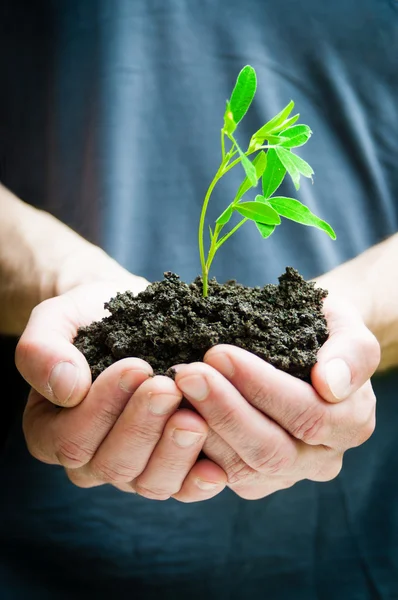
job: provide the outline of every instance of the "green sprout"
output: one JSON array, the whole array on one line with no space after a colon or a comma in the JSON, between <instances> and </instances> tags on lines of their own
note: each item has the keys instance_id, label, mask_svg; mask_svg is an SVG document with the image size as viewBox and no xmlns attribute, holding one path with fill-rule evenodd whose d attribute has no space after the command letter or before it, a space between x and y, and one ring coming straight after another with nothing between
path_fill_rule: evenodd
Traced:
<instances>
[{"instance_id":1,"label":"green sprout","mask_svg":"<svg viewBox=\"0 0 398 600\"><path fill-rule=\"evenodd\" d=\"M292 149L302 146L307 142L313 132L306 124L297 124L300 114L290 116L294 106L293 100L279 113L252 135L246 153L242 150L234 136L238 123L242 120L253 100L257 85L256 71L249 64L240 71L230 98L227 102L221 134L221 163L206 193L201 211L198 236L200 260L202 269L203 297L208 296L208 277L210 268L217 251L241 226L249 220L254 222L263 238L268 238L281 222L281 217L309 226L313 226L326 232L332 239L336 239L335 233L330 225L316 216L304 205L296 199L280 196L273 196L281 184L286 174L290 175L296 190L300 187L300 175L312 179L313 170L307 162L292 152ZM206 214L210 198L218 181L237 164L241 164L245 173L245 177L231 203L216 220L214 229L210 228L210 246L206 257L205 252L204 235ZM257 186L262 177L262 193L255 196L254 200L242 201L243 196L252 188ZM243 217L235 226L226 233L221 234L235 212ZM230 148L226 151L226 140L230 142ZM255 154L253 160L247 158Z\"/></svg>"}]
</instances>

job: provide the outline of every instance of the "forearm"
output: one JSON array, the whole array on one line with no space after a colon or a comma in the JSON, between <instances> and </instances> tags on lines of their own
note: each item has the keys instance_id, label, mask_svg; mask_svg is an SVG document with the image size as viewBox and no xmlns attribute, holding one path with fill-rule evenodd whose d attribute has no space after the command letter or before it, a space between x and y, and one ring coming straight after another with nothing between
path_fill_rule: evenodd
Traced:
<instances>
[{"instance_id":1,"label":"forearm","mask_svg":"<svg viewBox=\"0 0 398 600\"><path fill-rule=\"evenodd\" d=\"M0 334L21 335L31 311L39 302L65 292L77 285L96 280L125 280L127 285L140 287L140 278L135 278L98 247L90 243L64 224L48 213L34 208L20 200L0 185Z\"/></svg>"},{"instance_id":2,"label":"forearm","mask_svg":"<svg viewBox=\"0 0 398 600\"><path fill-rule=\"evenodd\" d=\"M374 334L380 343L382 356L378 371L384 370L398 366L398 279L396 275L398 271L398 233L383 242L374 246L358 256L320 277L316 278L317 284L327 289L334 294L347 299L358 308L367 326Z\"/></svg>"}]
</instances>

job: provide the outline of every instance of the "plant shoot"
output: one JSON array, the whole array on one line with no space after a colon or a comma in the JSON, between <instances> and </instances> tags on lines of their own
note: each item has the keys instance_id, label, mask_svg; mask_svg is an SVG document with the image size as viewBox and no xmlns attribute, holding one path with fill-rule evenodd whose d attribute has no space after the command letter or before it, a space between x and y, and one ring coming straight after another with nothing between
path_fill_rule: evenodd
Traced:
<instances>
[{"instance_id":1,"label":"plant shoot","mask_svg":"<svg viewBox=\"0 0 398 600\"><path fill-rule=\"evenodd\" d=\"M274 195L288 173L297 191L300 186L300 176L312 179L313 170L307 162L294 153L293 149L304 145L313 133L307 125L297 123L300 114L291 115L294 105L293 100L279 113L252 135L246 151L242 150L234 136L237 126L247 112L256 92L257 82L255 70L249 64L240 71L230 98L227 102L221 134L221 163L206 193L201 211L198 236L203 286L203 296L207 298L209 271L216 253L223 244L244 224L248 221L254 222L262 237L267 239L281 223L281 217L289 219L301 224L315 227L327 233L332 239L336 239L335 232L329 224L319 218L297 199ZM211 195L218 181L228 172L238 164L242 165L245 176L233 200L217 219L213 228L209 227L210 235L210 245L206 256L204 238L206 214ZM257 194L252 200L242 200L246 193L257 186L260 179L262 180L262 194ZM236 225L225 232L231 218L236 213L243 217Z\"/></svg>"}]
</instances>

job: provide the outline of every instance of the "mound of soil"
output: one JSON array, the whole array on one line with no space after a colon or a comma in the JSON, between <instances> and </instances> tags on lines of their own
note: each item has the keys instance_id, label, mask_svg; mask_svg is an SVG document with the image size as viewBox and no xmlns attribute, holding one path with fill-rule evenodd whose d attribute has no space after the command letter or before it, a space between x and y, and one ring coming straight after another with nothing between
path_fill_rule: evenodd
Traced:
<instances>
[{"instance_id":1,"label":"mound of soil","mask_svg":"<svg viewBox=\"0 0 398 600\"><path fill-rule=\"evenodd\" d=\"M139 357L149 362L156 374L171 374L167 371L172 365L202 360L207 350L218 343L232 344L248 350L280 369L296 377L309 381L310 372L317 359L317 352L328 337L327 323L322 312L322 302L327 294L327 290L315 289L314 284L307 282L293 267L287 267L285 273L280 276L278 285L270 284L260 287L246 287L233 280L222 284L213 279L209 283L209 294L207 298L202 298L202 284L200 276L189 284L182 282L176 273L166 272L163 280L149 285L147 289L136 296L132 292L119 293L104 305L111 315L78 330L74 344L85 356L90 366L94 380L107 367L120 359L128 357Z\"/></svg>"}]
</instances>

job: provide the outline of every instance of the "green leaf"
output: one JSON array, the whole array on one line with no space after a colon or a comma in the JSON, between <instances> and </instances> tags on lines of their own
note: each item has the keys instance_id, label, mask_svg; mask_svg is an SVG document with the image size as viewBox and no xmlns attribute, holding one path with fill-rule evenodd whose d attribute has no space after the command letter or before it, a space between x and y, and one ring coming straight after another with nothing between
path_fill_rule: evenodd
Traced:
<instances>
[{"instance_id":1,"label":"green leaf","mask_svg":"<svg viewBox=\"0 0 398 600\"><path fill-rule=\"evenodd\" d=\"M257 83L255 70L249 64L242 69L238 75L237 80L230 99L230 109L232 113L234 122L238 124L246 113L255 95Z\"/></svg>"},{"instance_id":2,"label":"green leaf","mask_svg":"<svg viewBox=\"0 0 398 600\"><path fill-rule=\"evenodd\" d=\"M212 240L214 236L214 234L210 225L209 226L210 240Z\"/></svg>"},{"instance_id":3,"label":"green leaf","mask_svg":"<svg viewBox=\"0 0 398 600\"><path fill-rule=\"evenodd\" d=\"M286 129L292 126L296 123L300 116L300 114L297 114L292 117L289 118L272 130L273 135L274 134L282 132Z\"/></svg>"},{"instance_id":4,"label":"green leaf","mask_svg":"<svg viewBox=\"0 0 398 600\"><path fill-rule=\"evenodd\" d=\"M290 150L277 146L275 149L278 157L290 175L292 179L296 189L298 190L300 185L300 174L301 174L308 178L312 178L314 172L311 166L305 161L301 158L291 152Z\"/></svg>"},{"instance_id":5,"label":"green leaf","mask_svg":"<svg viewBox=\"0 0 398 600\"><path fill-rule=\"evenodd\" d=\"M253 164L247 157L241 149L236 142L235 142L239 155L241 159L241 163L245 171L247 177L249 181L252 186L257 186L257 178L255 166Z\"/></svg>"},{"instance_id":6,"label":"green leaf","mask_svg":"<svg viewBox=\"0 0 398 600\"><path fill-rule=\"evenodd\" d=\"M301 174L308 178L312 179L312 174L313 176L314 172L311 166L304 160L295 154L294 154L290 152L290 154L296 167ZM284 150L281 147L280 150Z\"/></svg>"},{"instance_id":7,"label":"green leaf","mask_svg":"<svg viewBox=\"0 0 398 600\"><path fill-rule=\"evenodd\" d=\"M232 205L229 205L224 211L221 215L217 218L216 223L220 225L224 225L229 222L230 219L233 213L233 209Z\"/></svg>"},{"instance_id":8,"label":"green leaf","mask_svg":"<svg viewBox=\"0 0 398 600\"><path fill-rule=\"evenodd\" d=\"M290 151L285 149L281 147L276 147L275 150L278 158L289 174L297 191L300 186L300 172L297 167L293 158L295 156Z\"/></svg>"},{"instance_id":9,"label":"green leaf","mask_svg":"<svg viewBox=\"0 0 398 600\"><path fill-rule=\"evenodd\" d=\"M267 225L257 222L256 221L256 226L260 233L264 239L268 238L274 231L276 227L275 225Z\"/></svg>"},{"instance_id":10,"label":"green leaf","mask_svg":"<svg viewBox=\"0 0 398 600\"><path fill-rule=\"evenodd\" d=\"M286 174L286 169L278 157L275 149L270 149L267 153L267 164L262 176L262 188L265 198L267 198L274 194L281 184Z\"/></svg>"},{"instance_id":11,"label":"green leaf","mask_svg":"<svg viewBox=\"0 0 398 600\"><path fill-rule=\"evenodd\" d=\"M256 226L263 238L265 239L267 238L274 232L276 225L267 225L259 222L255 222ZM258 202L267 203L269 206L268 201L265 197L261 195L257 195L255 198L255 202Z\"/></svg>"},{"instance_id":12,"label":"green leaf","mask_svg":"<svg viewBox=\"0 0 398 600\"><path fill-rule=\"evenodd\" d=\"M264 125L256 132L253 135L249 147L256 143L262 144L265 139L267 139L267 134L272 134L280 130L281 125L285 122L294 107L294 102L290 101L288 105L279 113Z\"/></svg>"},{"instance_id":13,"label":"green leaf","mask_svg":"<svg viewBox=\"0 0 398 600\"><path fill-rule=\"evenodd\" d=\"M297 200L292 198L284 197L274 197L268 198L267 202L272 206L279 215L299 223L309 226L313 226L326 232L332 239L336 239L336 234L330 225L326 222L322 220L310 211L310 209Z\"/></svg>"},{"instance_id":14,"label":"green leaf","mask_svg":"<svg viewBox=\"0 0 398 600\"><path fill-rule=\"evenodd\" d=\"M259 180L267 166L267 156L264 151L260 151L255 157L252 162L253 166L255 167L256 173L256 186L258 180ZM239 201L248 190L253 186L247 176L241 184L235 197L234 203L235 202Z\"/></svg>"},{"instance_id":15,"label":"green leaf","mask_svg":"<svg viewBox=\"0 0 398 600\"><path fill-rule=\"evenodd\" d=\"M283 140L281 143L282 146L286 148L292 148L301 146L305 144L311 136L312 132L310 128L306 125L297 125L284 129L281 133L281 138L283 135Z\"/></svg>"},{"instance_id":16,"label":"green leaf","mask_svg":"<svg viewBox=\"0 0 398 600\"><path fill-rule=\"evenodd\" d=\"M259 202L251 201L234 205L233 209L243 216L251 220L261 223L271 225L275 225L280 224L281 220L278 214L272 207L267 204L263 204Z\"/></svg>"},{"instance_id":17,"label":"green leaf","mask_svg":"<svg viewBox=\"0 0 398 600\"><path fill-rule=\"evenodd\" d=\"M230 103L227 99L226 105L226 109L224 115L224 126L223 128L226 133L232 135L236 129L237 125L234 120L233 115L230 104Z\"/></svg>"},{"instance_id":18,"label":"green leaf","mask_svg":"<svg viewBox=\"0 0 398 600\"><path fill-rule=\"evenodd\" d=\"M284 145L283 142L288 142L289 138L288 137L284 137L280 135L269 134L265 139L270 145Z\"/></svg>"}]
</instances>

